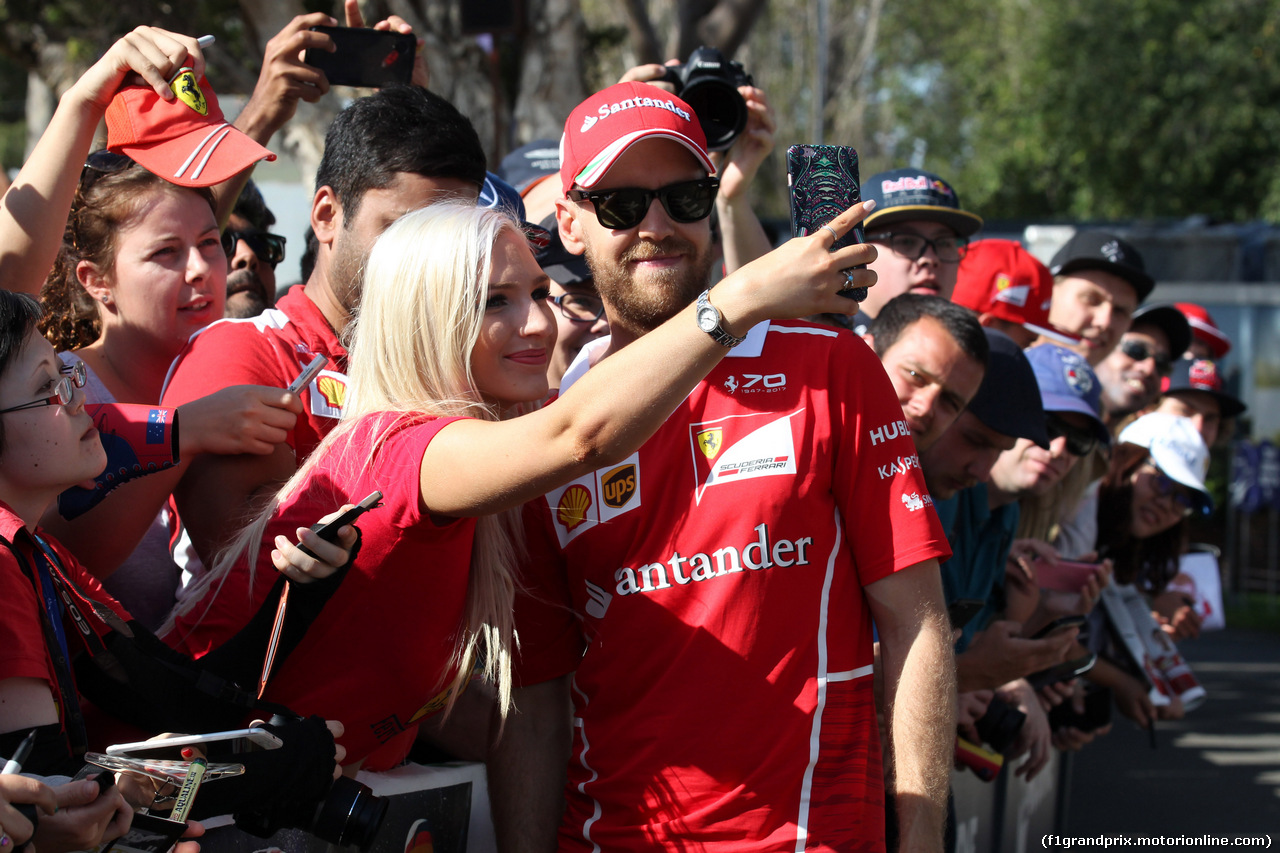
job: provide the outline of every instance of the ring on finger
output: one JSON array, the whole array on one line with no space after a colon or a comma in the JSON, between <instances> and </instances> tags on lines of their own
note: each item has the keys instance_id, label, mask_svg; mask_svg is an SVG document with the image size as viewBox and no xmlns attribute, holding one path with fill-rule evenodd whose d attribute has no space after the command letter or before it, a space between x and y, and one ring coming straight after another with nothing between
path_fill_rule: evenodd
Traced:
<instances>
[{"instance_id":1,"label":"ring on finger","mask_svg":"<svg viewBox=\"0 0 1280 853\"><path fill-rule=\"evenodd\" d=\"M0 848L8 847L12 843L8 835L0 831Z\"/></svg>"},{"instance_id":2,"label":"ring on finger","mask_svg":"<svg viewBox=\"0 0 1280 853\"><path fill-rule=\"evenodd\" d=\"M844 275L845 278L839 289L841 291L845 291L854 289L854 269L846 269L841 271Z\"/></svg>"},{"instance_id":3,"label":"ring on finger","mask_svg":"<svg viewBox=\"0 0 1280 853\"><path fill-rule=\"evenodd\" d=\"M837 232L829 225L823 225L820 229L830 232L833 240L833 243L838 241L839 239Z\"/></svg>"}]
</instances>

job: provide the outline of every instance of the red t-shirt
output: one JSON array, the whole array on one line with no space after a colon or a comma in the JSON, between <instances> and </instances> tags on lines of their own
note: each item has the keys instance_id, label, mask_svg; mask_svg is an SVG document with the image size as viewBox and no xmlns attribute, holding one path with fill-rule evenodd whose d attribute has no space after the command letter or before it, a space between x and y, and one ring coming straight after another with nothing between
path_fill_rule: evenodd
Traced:
<instances>
[{"instance_id":1,"label":"red t-shirt","mask_svg":"<svg viewBox=\"0 0 1280 853\"><path fill-rule=\"evenodd\" d=\"M175 407L235 385L249 384L286 388L315 356L323 354L329 359L325 369L301 392L305 412L286 439L299 461L305 459L340 419L347 389L346 364L347 352L317 306L304 293L302 285L293 287L274 307L253 318L239 320L225 319L211 324L193 335L170 368L162 396L164 405Z\"/></svg>"},{"instance_id":2,"label":"red t-shirt","mask_svg":"<svg viewBox=\"0 0 1280 853\"><path fill-rule=\"evenodd\" d=\"M43 604L39 583L26 573L9 547L0 547L0 599L4 609L0 621L0 680L21 677L45 680L55 698L59 695L54 665L45 640L41 615ZM42 534L42 538L58 557L64 573L81 592L98 603L109 607L124 622L132 617L103 590L100 584L58 540ZM35 552L39 547L18 516L4 503L0 501L0 537L14 545L34 571ZM62 620L69 649L74 657L80 635L71 617L63 610Z\"/></svg>"},{"instance_id":3,"label":"red t-shirt","mask_svg":"<svg viewBox=\"0 0 1280 853\"><path fill-rule=\"evenodd\" d=\"M568 652L562 637L573 619L562 617L556 629L553 606L542 607L542 623L523 628L522 683L574 669L574 737L560 850L694 849L705 851L883 850L883 777L872 685L872 624L863 588L916 563L949 555L897 398L877 358L860 339L798 322L758 326L693 392L636 455L549 493L545 498L564 561L562 577L530 578L540 594L521 602L520 614L566 586L585 643Z\"/></svg>"},{"instance_id":4,"label":"red t-shirt","mask_svg":"<svg viewBox=\"0 0 1280 853\"><path fill-rule=\"evenodd\" d=\"M377 413L363 418L317 462L300 491L277 510L265 533L251 586L248 560L242 559L220 585L184 616L166 640L176 648L198 658L232 637L258 609L277 577L269 556L277 533L289 537L345 503L356 503L375 489L383 492L382 506L363 514L357 523L363 536L360 554L341 585L289 657L276 668L264 698L282 704L303 715L315 714L344 723L348 763L367 758L365 769L378 770L394 766L407 754L419 722L443 708L454 671L449 664L464 614L475 520L457 519L440 527L421 511L419 465L429 443L450 420L416 414Z\"/></svg>"}]
</instances>

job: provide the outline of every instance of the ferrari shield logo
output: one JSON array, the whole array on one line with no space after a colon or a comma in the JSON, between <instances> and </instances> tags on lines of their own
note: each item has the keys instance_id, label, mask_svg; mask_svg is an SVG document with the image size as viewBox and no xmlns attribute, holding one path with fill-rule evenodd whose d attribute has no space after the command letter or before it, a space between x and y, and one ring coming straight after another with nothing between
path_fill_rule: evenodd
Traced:
<instances>
[{"instance_id":1,"label":"ferrari shield logo","mask_svg":"<svg viewBox=\"0 0 1280 853\"><path fill-rule=\"evenodd\" d=\"M171 87L175 95L184 103L196 112L203 116L208 114L207 102L200 88L192 70L183 68L172 82Z\"/></svg>"},{"instance_id":2,"label":"ferrari shield logo","mask_svg":"<svg viewBox=\"0 0 1280 853\"><path fill-rule=\"evenodd\" d=\"M696 437L699 448L708 459L713 459L719 452L722 446L723 432L721 428L712 428L698 433Z\"/></svg>"}]
</instances>

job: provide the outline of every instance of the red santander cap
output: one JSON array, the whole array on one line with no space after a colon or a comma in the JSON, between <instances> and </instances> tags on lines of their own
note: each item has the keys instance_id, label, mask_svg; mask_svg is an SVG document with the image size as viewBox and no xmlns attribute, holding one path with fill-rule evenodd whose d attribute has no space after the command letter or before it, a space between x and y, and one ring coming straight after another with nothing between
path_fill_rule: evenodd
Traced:
<instances>
[{"instance_id":1,"label":"red santander cap","mask_svg":"<svg viewBox=\"0 0 1280 853\"><path fill-rule=\"evenodd\" d=\"M262 159L275 160L277 156L226 122L206 77L196 81L191 69L183 69L170 84L176 98L172 101L163 100L150 86L136 85L123 87L113 99L106 112L108 134L107 149L128 156L152 173L174 184L189 187L208 187L224 182Z\"/></svg>"},{"instance_id":2,"label":"red santander cap","mask_svg":"<svg viewBox=\"0 0 1280 853\"><path fill-rule=\"evenodd\" d=\"M1062 343L1076 343L1077 339L1049 325L1049 315L1054 280L1047 267L1014 240L986 239L971 244L959 267L952 301L969 308L979 314L988 313L1003 320L1021 325L1031 331Z\"/></svg>"},{"instance_id":3,"label":"red santander cap","mask_svg":"<svg viewBox=\"0 0 1280 853\"><path fill-rule=\"evenodd\" d=\"M563 193L576 186L587 190L596 185L616 161L630 146L643 139L656 137L671 139L687 148L710 175L716 171L706 148L706 139L697 117L686 102L666 91L645 83L625 82L609 87L589 97L571 112L566 122L561 142L561 161L560 174Z\"/></svg>"}]
</instances>

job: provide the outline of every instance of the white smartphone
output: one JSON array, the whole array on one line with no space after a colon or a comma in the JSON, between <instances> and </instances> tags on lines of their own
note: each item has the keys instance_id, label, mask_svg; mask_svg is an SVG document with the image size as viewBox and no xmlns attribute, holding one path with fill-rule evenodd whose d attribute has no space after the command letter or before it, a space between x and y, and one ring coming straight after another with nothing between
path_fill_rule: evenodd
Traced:
<instances>
[{"instance_id":1,"label":"white smartphone","mask_svg":"<svg viewBox=\"0 0 1280 853\"><path fill-rule=\"evenodd\" d=\"M292 393L297 394L310 384L313 379L321 372L327 363L327 357L322 354L316 356L303 370L287 388L286 390Z\"/></svg>"},{"instance_id":2,"label":"white smartphone","mask_svg":"<svg viewBox=\"0 0 1280 853\"><path fill-rule=\"evenodd\" d=\"M106 754L116 756L127 755L131 756L178 757L182 747L227 743L219 752L244 752L252 748L263 749L275 749L282 746L282 741L275 735L261 728L242 729L194 735L185 735L162 739L111 745L107 747Z\"/></svg>"}]
</instances>

